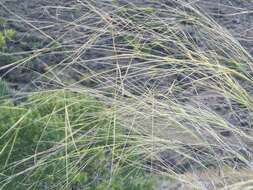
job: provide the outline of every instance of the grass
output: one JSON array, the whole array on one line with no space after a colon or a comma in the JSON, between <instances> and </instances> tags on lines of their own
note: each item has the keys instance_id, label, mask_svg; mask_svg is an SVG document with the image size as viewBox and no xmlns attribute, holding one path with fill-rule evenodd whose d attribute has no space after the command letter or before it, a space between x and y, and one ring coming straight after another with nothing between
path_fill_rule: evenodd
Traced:
<instances>
[{"instance_id":1,"label":"grass","mask_svg":"<svg viewBox=\"0 0 253 190\"><path fill-rule=\"evenodd\" d=\"M3 50L5 48L6 44L6 42L3 32L0 32L0 49Z\"/></svg>"},{"instance_id":2,"label":"grass","mask_svg":"<svg viewBox=\"0 0 253 190\"><path fill-rule=\"evenodd\" d=\"M74 188L97 189L104 189L108 186L112 186L112 189L118 189L127 188L132 190L143 189L151 189L152 182L140 180L149 178L141 170L125 164L127 162L132 162L137 165L138 157L132 148L131 142L124 148L125 145L124 134L118 125L114 132L118 136L113 136L112 128L113 122L110 111L103 107L102 104L87 96L61 91L40 93L31 96L24 105L14 106L8 102L2 103L1 110L1 132L0 130L1 150L1 189L14 189L18 184L18 189L69 189ZM120 165L122 168L116 171L113 170L112 165ZM131 172L131 176L132 180L128 179L128 172ZM112 155L114 158L113 163L112 161Z\"/></svg>"},{"instance_id":3,"label":"grass","mask_svg":"<svg viewBox=\"0 0 253 190\"><path fill-rule=\"evenodd\" d=\"M13 40L14 36L16 32L14 29L7 29L4 31L0 31L0 48L3 52L4 49L6 49L7 41L9 41Z\"/></svg>"},{"instance_id":4,"label":"grass","mask_svg":"<svg viewBox=\"0 0 253 190\"><path fill-rule=\"evenodd\" d=\"M7 85L5 81L1 80L0 81L0 99L2 99L9 95L10 90Z\"/></svg>"},{"instance_id":5,"label":"grass","mask_svg":"<svg viewBox=\"0 0 253 190\"><path fill-rule=\"evenodd\" d=\"M43 59L43 56L62 56L58 63L51 65L46 73L40 75L31 82L34 84L40 83L44 85L35 92L28 92L25 96L28 100L15 107L8 101L2 103L0 126L1 132L1 166L0 188L5 189L13 189L18 182L20 189L90 189L125 189L142 190L156 188L150 178L155 175L184 185L185 189L240 189L252 187L252 110L253 106L252 89L252 57L230 33L215 21L193 2L174 1L170 4L153 1L146 8L129 1L126 6L116 1L110 4L92 1L79 1L74 5L45 7L50 11L58 9L67 14L69 10L77 10L80 15L72 19L57 18L58 23L48 20L48 24L52 37L45 33L46 29L38 27L26 20L32 31L36 31L52 41L45 47L32 52L25 52L27 57L10 65L16 68L29 68L34 59ZM88 85L92 78L92 86Z\"/></svg>"}]
</instances>

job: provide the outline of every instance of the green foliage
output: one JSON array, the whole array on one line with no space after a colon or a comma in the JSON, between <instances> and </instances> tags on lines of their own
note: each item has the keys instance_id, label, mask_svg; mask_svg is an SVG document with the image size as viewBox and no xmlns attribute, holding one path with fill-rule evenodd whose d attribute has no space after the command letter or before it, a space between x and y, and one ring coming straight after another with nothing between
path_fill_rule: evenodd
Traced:
<instances>
[{"instance_id":1,"label":"green foliage","mask_svg":"<svg viewBox=\"0 0 253 190\"><path fill-rule=\"evenodd\" d=\"M2 51L6 48L7 42L8 41L14 40L13 39L13 38L16 32L14 29L9 29L5 30L5 32L0 31L0 48Z\"/></svg>"},{"instance_id":2,"label":"green foliage","mask_svg":"<svg viewBox=\"0 0 253 190\"><path fill-rule=\"evenodd\" d=\"M0 17L0 25L4 25L6 22L6 20L4 18Z\"/></svg>"},{"instance_id":3,"label":"green foliage","mask_svg":"<svg viewBox=\"0 0 253 190\"><path fill-rule=\"evenodd\" d=\"M239 63L235 60L231 59L232 60L227 59L229 60L221 60L221 63L224 64L225 67L232 69L236 71L242 72L246 70L245 67L246 64L244 63Z\"/></svg>"},{"instance_id":4,"label":"green foliage","mask_svg":"<svg viewBox=\"0 0 253 190\"><path fill-rule=\"evenodd\" d=\"M139 38L137 38L133 36L129 35L130 36L126 36L125 35L124 40L131 48L137 52L139 52L141 48L142 45L140 43L138 39Z\"/></svg>"},{"instance_id":5,"label":"green foliage","mask_svg":"<svg viewBox=\"0 0 253 190\"><path fill-rule=\"evenodd\" d=\"M155 20L151 20L149 21L145 21L147 22L143 23L144 26L149 29L154 29L161 30L165 27L160 23L160 21Z\"/></svg>"},{"instance_id":6,"label":"green foliage","mask_svg":"<svg viewBox=\"0 0 253 190\"><path fill-rule=\"evenodd\" d=\"M156 12L156 9L152 7L146 7L144 8L139 8L139 10L145 12L147 14L151 14Z\"/></svg>"},{"instance_id":7,"label":"green foliage","mask_svg":"<svg viewBox=\"0 0 253 190\"><path fill-rule=\"evenodd\" d=\"M60 41L59 43L56 39L52 44L52 48L55 49L62 47L61 46Z\"/></svg>"},{"instance_id":8,"label":"green foliage","mask_svg":"<svg viewBox=\"0 0 253 190\"><path fill-rule=\"evenodd\" d=\"M9 90L7 85L5 81L4 83L4 81L0 79L0 98L5 96L9 94Z\"/></svg>"},{"instance_id":9,"label":"green foliage","mask_svg":"<svg viewBox=\"0 0 253 190\"><path fill-rule=\"evenodd\" d=\"M0 32L0 49L3 50L6 46L6 40L4 35L3 32Z\"/></svg>"},{"instance_id":10,"label":"green foliage","mask_svg":"<svg viewBox=\"0 0 253 190\"><path fill-rule=\"evenodd\" d=\"M121 8L117 10L117 14L124 17L124 16L129 15L131 16L134 15L136 16L137 14L142 15L146 14L144 15L154 14L156 11L156 9L152 7L135 7L129 5L122 7Z\"/></svg>"},{"instance_id":11,"label":"green foliage","mask_svg":"<svg viewBox=\"0 0 253 190\"><path fill-rule=\"evenodd\" d=\"M39 93L30 97L27 102L19 106L15 106L10 103L2 102L0 108L0 170L2 175L0 175L0 186L7 190L18 189L16 190L33 189L43 190L45 189L87 189L98 190L108 188L114 190L147 190L152 188L151 181L146 177L144 172L127 166L122 160L118 166L116 158L113 163L120 168L114 171L112 168L112 156L122 155L122 145L117 146L113 143L122 141L123 130L113 127L112 117L109 111L101 104L94 99L84 95L79 95L62 91L53 92ZM114 155L110 150L114 146ZM125 155L126 159L135 159ZM131 178L127 175L131 172L133 177Z\"/></svg>"},{"instance_id":12,"label":"green foliage","mask_svg":"<svg viewBox=\"0 0 253 190\"><path fill-rule=\"evenodd\" d=\"M18 59L14 57L15 56L9 55L0 55L0 67L6 65L7 65L16 61Z\"/></svg>"},{"instance_id":13,"label":"green foliage","mask_svg":"<svg viewBox=\"0 0 253 190\"><path fill-rule=\"evenodd\" d=\"M16 32L14 29L8 29L4 32L6 32L6 37L8 40L12 40Z\"/></svg>"},{"instance_id":14,"label":"green foliage","mask_svg":"<svg viewBox=\"0 0 253 190\"><path fill-rule=\"evenodd\" d=\"M108 180L103 183L99 184L98 186L94 188L90 188L89 190L103 190L109 188L107 187L112 187L109 189L114 190L153 190L154 180L152 180L150 176L145 176L144 174L138 173L140 174L134 174L130 177L122 179L122 177L124 176L120 175L116 177L108 184L109 183ZM143 175L142 177L140 176Z\"/></svg>"},{"instance_id":15,"label":"green foliage","mask_svg":"<svg viewBox=\"0 0 253 190\"><path fill-rule=\"evenodd\" d=\"M158 54L163 51L166 51L165 47L162 43L162 42L156 39L153 39L148 42L143 42L141 43L138 38L134 37L129 35L130 36L126 36L123 38L125 43L132 49L137 53L148 54Z\"/></svg>"}]
</instances>

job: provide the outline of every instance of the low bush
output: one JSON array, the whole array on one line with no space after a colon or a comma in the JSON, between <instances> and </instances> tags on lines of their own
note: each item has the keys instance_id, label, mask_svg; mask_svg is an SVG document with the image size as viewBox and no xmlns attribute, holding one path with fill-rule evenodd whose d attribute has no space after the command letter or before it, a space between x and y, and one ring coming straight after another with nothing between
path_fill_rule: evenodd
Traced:
<instances>
[{"instance_id":1,"label":"low bush","mask_svg":"<svg viewBox=\"0 0 253 190\"><path fill-rule=\"evenodd\" d=\"M115 127L110 110L88 96L60 91L61 92L51 92L41 93L31 96L26 103L16 106L9 102L2 102L0 110L0 171L2 171L0 177L0 185L1 189L9 190L38 189L44 190L51 189L94 189L99 190L106 189L121 190L125 189L130 190L146 190L151 189L153 181L149 180L143 170L138 169L128 163L134 163L139 159L126 148L124 138L124 131L119 128L119 126Z\"/></svg>"}]
</instances>

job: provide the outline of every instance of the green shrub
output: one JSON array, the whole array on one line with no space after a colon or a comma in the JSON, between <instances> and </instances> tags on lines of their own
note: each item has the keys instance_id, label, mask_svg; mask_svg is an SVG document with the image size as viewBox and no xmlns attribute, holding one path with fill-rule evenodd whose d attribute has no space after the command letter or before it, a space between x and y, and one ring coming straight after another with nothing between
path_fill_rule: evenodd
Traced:
<instances>
[{"instance_id":1,"label":"green shrub","mask_svg":"<svg viewBox=\"0 0 253 190\"><path fill-rule=\"evenodd\" d=\"M0 32L0 49L3 50L6 46L6 42L5 37L3 33L4 32Z\"/></svg>"},{"instance_id":2,"label":"green shrub","mask_svg":"<svg viewBox=\"0 0 253 190\"><path fill-rule=\"evenodd\" d=\"M8 40L12 40L16 32L14 29L8 29L4 32L6 32L6 37Z\"/></svg>"},{"instance_id":3,"label":"green shrub","mask_svg":"<svg viewBox=\"0 0 253 190\"><path fill-rule=\"evenodd\" d=\"M0 35L0 48L2 51L6 48L7 42L8 41L14 40L13 39L13 38L16 32L14 29L9 29L5 30L5 32L2 32L1 30Z\"/></svg>"},{"instance_id":4,"label":"green shrub","mask_svg":"<svg viewBox=\"0 0 253 190\"><path fill-rule=\"evenodd\" d=\"M5 24L6 22L6 20L2 17L0 17L0 26Z\"/></svg>"},{"instance_id":5,"label":"green shrub","mask_svg":"<svg viewBox=\"0 0 253 190\"><path fill-rule=\"evenodd\" d=\"M121 190L125 189L130 190L147 190L152 188L151 180L146 177L144 172L127 165L124 160L136 159L122 153L123 141L124 131L118 128L113 127L112 116L109 110L92 98L82 95L60 91L51 93L41 93L31 96L26 103L18 106L14 106L10 103L2 102L0 109L0 171L2 171L0 177L0 187L9 190L15 189L19 190L28 189L86 189L99 190L108 187L113 190ZM117 159L121 154L121 162L117 165ZM119 169L111 170L114 163ZM127 176L131 172L134 179ZM115 142L120 142L117 146Z\"/></svg>"}]
</instances>

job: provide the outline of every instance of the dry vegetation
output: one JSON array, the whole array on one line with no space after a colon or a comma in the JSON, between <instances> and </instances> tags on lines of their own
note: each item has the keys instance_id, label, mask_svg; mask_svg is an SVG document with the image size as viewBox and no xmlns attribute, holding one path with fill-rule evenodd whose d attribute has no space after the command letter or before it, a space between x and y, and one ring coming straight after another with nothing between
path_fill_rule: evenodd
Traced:
<instances>
[{"instance_id":1,"label":"dry vegetation","mask_svg":"<svg viewBox=\"0 0 253 190\"><path fill-rule=\"evenodd\" d=\"M251 190L253 186L253 133L252 129L253 93L253 58L229 32L192 1L180 1L172 0L164 3L150 0L146 5L136 2L79 0L55 6L44 6L45 13L58 12L47 20L43 18L37 22L24 19L0 2L1 6L18 20L27 24L34 33L39 33L45 42L42 46L29 51L11 52L3 50L2 55L23 56L13 62L0 66L3 78L18 70L32 73L31 80L10 98L5 87L1 100L0 120L0 189L40 189L110 189L114 190L129 189L137 190L156 189L196 189ZM31 65L37 60L44 60L38 65L36 61L35 71Z\"/></svg>"}]
</instances>

